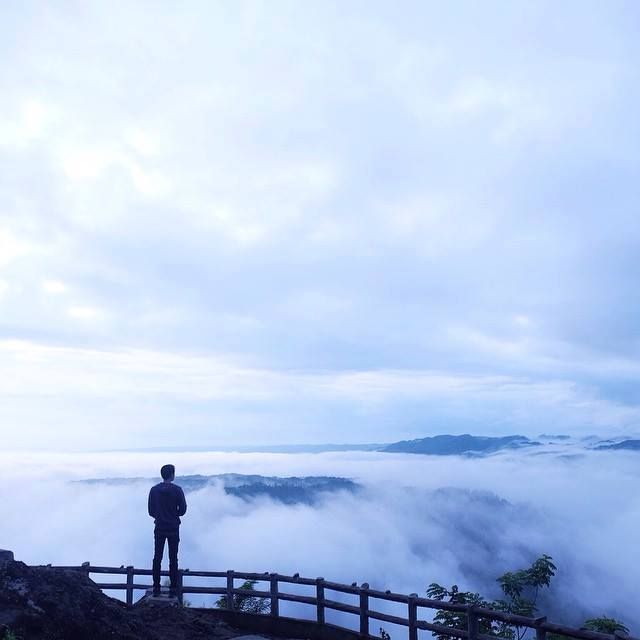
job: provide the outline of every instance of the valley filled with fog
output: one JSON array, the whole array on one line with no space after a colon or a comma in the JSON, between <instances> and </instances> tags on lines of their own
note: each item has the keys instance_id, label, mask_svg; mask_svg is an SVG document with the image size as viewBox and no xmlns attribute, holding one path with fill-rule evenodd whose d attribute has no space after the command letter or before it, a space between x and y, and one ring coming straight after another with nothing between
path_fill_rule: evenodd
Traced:
<instances>
[{"instance_id":1,"label":"valley filled with fog","mask_svg":"<svg viewBox=\"0 0 640 640\"><path fill-rule=\"evenodd\" d=\"M586 617L615 616L637 632L640 618L634 606L640 578L636 570L640 557L635 533L640 525L640 498L636 489L640 471L637 452L588 450L571 443L554 443L526 449L508 450L482 457L432 456L364 451L329 452L309 454L204 452L148 453L2 453L0 459L5 475L3 516L0 522L0 544L28 564L76 565L88 560L95 565L151 567L153 523L146 512L148 488L157 481L159 465L172 461L179 475L258 474L265 476L329 476L353 480L356 491L337 485L309 502L284 503L267 495L243 496L228 494L221 479L201 482L187 491L188 510L181 530L180 567L196 569L292 573L342 582L369 582L373 588L423 595L431 582L478 591L492 598L499 595L495 578L506 571L525 567L543 553L551 555L558 569L549 592L539 599L541 613L561 622L580 624ZM135 478L126 482L76 482L104 478Z\"/></svg>"}]
</instances>

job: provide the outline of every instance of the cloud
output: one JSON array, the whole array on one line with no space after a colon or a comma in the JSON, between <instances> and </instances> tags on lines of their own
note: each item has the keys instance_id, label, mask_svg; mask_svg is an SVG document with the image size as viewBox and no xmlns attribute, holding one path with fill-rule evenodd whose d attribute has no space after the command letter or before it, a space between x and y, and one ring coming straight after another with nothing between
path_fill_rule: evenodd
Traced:
<instances>
[{"instance_id":1,"label":"cloud","mask_svg":"<svg viewBox=\"0 0 640 640\"><path fill-rule=\"evenodd\" d=\"M42 281L42 288L47 294L54 295L65 293L67 289L66 285L62 282L58 280L51 280L50 279Z\"/></svg>"},{"instance_id":2,"label":"cloud","mask_svg":"<svg viewBox=\"0 0 640 640\"><path fill-rule=\"evenodd\" d=\"M93 420L115 420L124 445L143 440L143 426L185 416L190 441L210 439L211 425L234 424L239 438L254 441L362 439L374 440L423 435L427 430L538 430L537 424L566 424L568 429L638 430L636 273L640 268L635 203L635 60L638 46L625 9L596 4L528 7L426 6L412 2L398 15L379 2L362 11L329 3L304 10L285 2L277 13L250 2L231 8L198 3L189 8L154 7L154 30L147 29L148 15L132 6L107 12L97 3L72 16L63 6L40 12L27 7L4 11L6 73L0 81L0 280L7 283L0 308L0 338L38 349L48 375L25 363L12 379L3 419L26 426L24 437L40 442L55 420L65 442L99 445ZM65 387L65 402L51 400L38 412L39 400L59 384ZM550 11L558 30L546 28Z\"/></svg>"},{"instance_id":3,"label":"cloud","mask_svg":"<svg viewBox=\"0 0 640 640\"><path fill-rule=\"evenodd\" d=\"M285 476L326 474L353 477L365 486L362 493L333 495L317 507L287 506L262 499L248 505L214 485L188 495L189 507L181 533L181 566L193 569L276 571L347 582L369 582L374 588L423 593L432 581L497 595L495 578L504 571L527 566L538 554L549 553L559 567L550 598L540 600L541 609L555 621L580 625L587 616L615 615L631 626L639 624L633 598L638 589L637 576L627 568L637 557L631 534L638 524L637 465L635 454L592 452L566 459L561 454L575 452L570 445L550 445L545 454L518 451L482 459L449 458L356 452L306 455L194 453L40 454L2 455L7 486L5 512L0 529L4 546L14 550L18 558L30 563L78 564L86 560L102 565L132 564L149 567L151 523L146 513L147 481L122 487L70 484L68 480L92 477L155 477L168 455L182 474L235 472ZM31 513L46 514L47 527L32 526Z\"/></svg>"},{"instance_id":4,"label":"cloud","mask_svg":"<svg viewBox=\"0 0 640 640\"><path fill-rule=\"evenodd\" d=\"M47 125L51 118L50 109L40 101L32 99L27 99L10 115L0 126L0 147L5 146L20 149L36 141L38 137L44 134Z\"/></svg>"},{"instance_id":5,"label":"cloud","mask_svg":"<svg viewBox=\"0 0 640 640\"><path fill-rule=\"evenodd\" d=\"M328 421L347 429L339 441L389 441L443 432L464 433L472 429L487 434L523 433L534 436L542 430L559 430L563 432L605 431L632 434L640 419L638 408L597 395L593 390L562 379L544 381L522 376L470 374L436 370L385 369L337 372L333 371L282 370L251 366L227 354L199 355L137 349L98 349L52 346L21 340L0 341L0 393L5 398L0 415L4 423L20 422L21 430L5 434L6 447L94 449L107 447L177 445L233 445L260 441L266 429L276 436L274 442L308 441L325 443L332 433L325 428ZM79 324L108 321L97 308L78 306L68 310L72 320ZM392 436L387 425L400 411L417 425L408 430L396 427ZM294 424L305 424L305 433L291 436ZM186 431L176 430L176 422L190 425ZM288 415L287 425L279 425L283 411ZM211 429L216 425L233 425L233 429ZM60 422L65 424L61 433L54 426ZM430 415L428 424L421 415Z\"/></svg>"},{"instance_id":6,"label":"cloud","mask_svg":"<svg viewBox=\"0 0 640 640\"><path fill-rule=\"evenodd\" d=\"M4 267L8 265L13 261L28 252L28 245L13 234L11 232L0 229L0 265Z\"/></svg>"}]
</instances>

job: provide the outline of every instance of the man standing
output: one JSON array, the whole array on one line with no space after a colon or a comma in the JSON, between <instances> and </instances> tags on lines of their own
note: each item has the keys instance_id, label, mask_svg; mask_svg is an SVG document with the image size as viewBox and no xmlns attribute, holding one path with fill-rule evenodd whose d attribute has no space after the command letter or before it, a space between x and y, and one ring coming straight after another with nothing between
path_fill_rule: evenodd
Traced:
<instances>
[{"instance_id":1,"label":"man standing","mask_svg":"<svg viewBox=\"0 0 640 640\"><path fill-rule=\"evenodd\" d=\"M173 483L175 476L175 467L171 465L164 465L161 469L162 482L152 487L149 493L148 504L149 515L154 518L155 524L154 534L155 548L152 570L153 574L153 596L160 595L160 578L161 564L164 552L165 539L168 544L170 583L170 596L177 596L178 578L178 555L180 516L185 515L187 507L184 493L181 487Z\"/></svg>"}]
</instances>

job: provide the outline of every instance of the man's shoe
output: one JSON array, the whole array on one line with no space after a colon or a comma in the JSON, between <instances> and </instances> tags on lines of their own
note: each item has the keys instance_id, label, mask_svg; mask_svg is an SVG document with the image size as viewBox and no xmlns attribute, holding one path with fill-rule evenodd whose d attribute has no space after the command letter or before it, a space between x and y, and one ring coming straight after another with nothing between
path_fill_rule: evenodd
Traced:
<instances>
[{"instance_id":1,"label":"man's shoe","mask_svg":"<svg viewBox=\"0 0 640 640\"><path fill-rule=\"evenodd\" d=\"M169 596L172 597L177 597L177 589L176 589L172 587L169 590Z\"/></svg>"},{"instance_id":2,"label":"man's shoe","mask_svg":"<svg viewBox=\"0 0 640 640\"><path fill-rule=\"evenodd\" d=\"M161 591L160 587L153 587L152 595L155 597L157 597L161 595Z\"/></svg>"}]
</instances>

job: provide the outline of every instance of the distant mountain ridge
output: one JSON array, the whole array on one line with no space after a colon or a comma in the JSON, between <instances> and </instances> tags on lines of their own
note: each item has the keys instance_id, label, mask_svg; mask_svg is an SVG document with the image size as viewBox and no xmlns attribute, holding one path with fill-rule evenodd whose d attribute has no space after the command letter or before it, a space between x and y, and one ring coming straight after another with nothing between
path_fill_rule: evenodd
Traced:
<instances>
[{"instance_id":1,"label":"distant mountain ridge","mask_svg":"<svg viewBox=\"0 0 640 640\"><path fill-rule=\"evenodd\" d=\"M594 447L594 449L599 450L625 450L640 451L640 440L636 439L627 439L617 443L609 444L604 443Z\"/></svg>"},{"instance_id":2,"label":"distant mountain ridge","mask_svg":"<svg viewBox=\"0 0 640 640\"><path fill-rule=\"evenodd\" d=\"M505 449L513 449L540 445L540 443L531 440L524 436L517 435L500 437L474 436L467 434L461 435L441 435L397 442L386 446L380 450L386 452L423 454L430 455L480 455L492 453Z\"/></svg>"},{"instance_id":3,"label":"distant mountain ridge","mask_svg":"<svg viewBox=\"0 0 640 640\"><path fill-rule=\"evenodd\" d=\"M199 490L221 482L226 493L247 501L264 496L285 504L305 504L312 505L332 493L343 491L354 493L360 488L359 484L348 478L328 476L284 477L224 473L215 475L189 475L177 477L176 481L187 493ZM120 486L145 482L151 485L158 481L151 478L135 477L133 478L100 478L75 481L82 484Z\"/></svg>"},{"instance_id":4,"label":"distant mountain ridge","mask_svg":"<svg viewBox=\"0 0 640 640\"><path fill-rule=\"evenodd\" d=\"M477 436L469 434L456 435L444 434L388 443L370 444L324 444L312 445L304 444L231 447L161 447L126 451L153 452L164 451L168 452L217 451L247 453L316 454L334 452L408 453L430 455L456 455L477 456L490 455L500 451L540 447L540 453L550 454L555 453L544 448L554 444L556 448L569 447L585 451L622 450L640 451L640 439L615 437L606 440L596 435L578 437L565 434L550 434L542 433L534 439L522 435L494 436ZM221 474L217 476L189 476L189 481L194 487L205 482L204 478L216 478L224 480L227 487L233 478L245 478L249 483L269 484L269 478L253 475ZM288 485L293 486L296 478L286 479ZM270 483L273 487L276 480L272 478ZM309 477L304 481L312 481Z\"/></svg>"}]
</instances>

